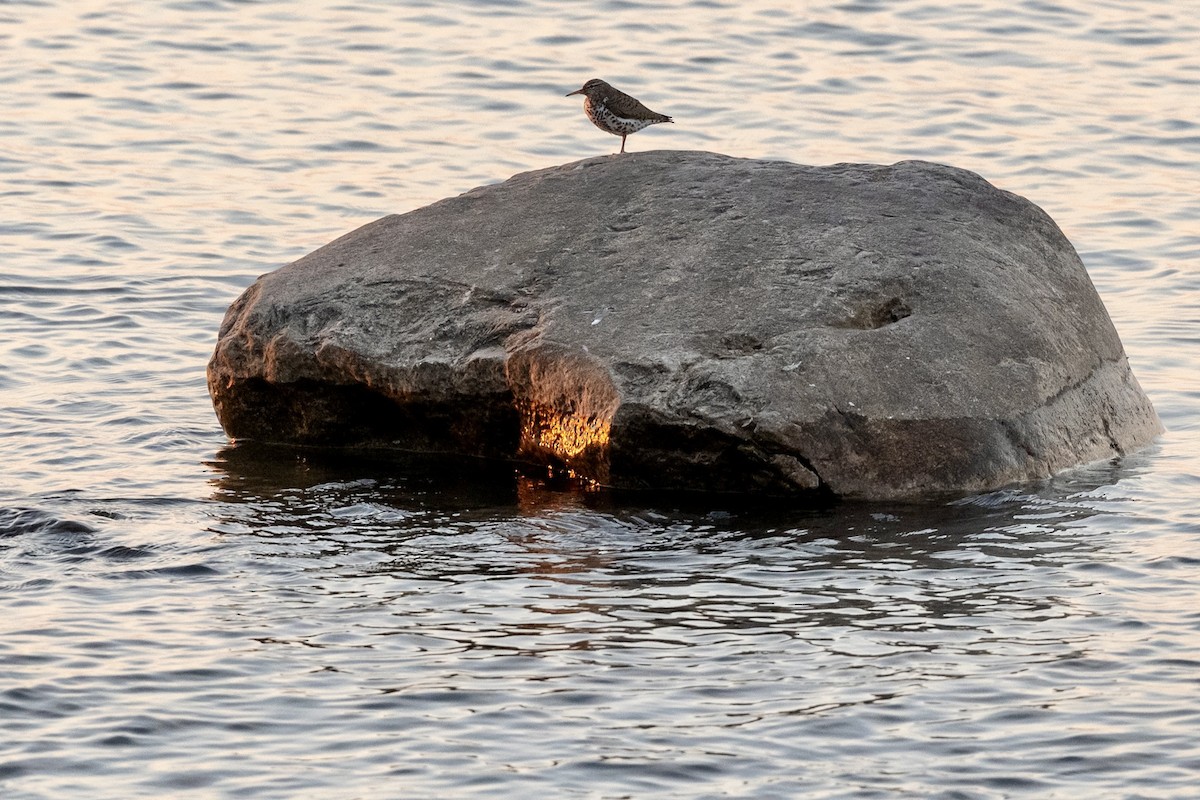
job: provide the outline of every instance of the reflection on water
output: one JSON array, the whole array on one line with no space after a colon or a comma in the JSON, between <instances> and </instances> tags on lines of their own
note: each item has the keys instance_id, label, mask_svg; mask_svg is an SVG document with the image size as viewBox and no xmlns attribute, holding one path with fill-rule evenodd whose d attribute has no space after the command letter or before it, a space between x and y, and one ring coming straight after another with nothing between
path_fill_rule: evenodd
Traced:
<instances>
[{"instance_id":1,"label":"reflection on water","mask_svg":"<svg viewBox=\"0 0 1200 800\"><path fill-rule=\"evenodd\" d=\"M1089 530L1104 513L1104 493L1139 465L1105 464L1029 491L998 492L939 508L850 506L822 511L690 509L605 503L604 498L509 476L516 493L459 494L456 502L430 505L421 483L365 477L378 469L343 465L300 481L278 481L278 467L227 454L218 483L226 494L216 528L229 546L253 554L255 593L227 599L227 612L272 632L254 656L281 649L307 666L337 673L336 703L311 710L322 726L338 726L342 712L401 752L424 733L435 764L411 771L420 786L461 788L439 768L466 768L484 740L488 762L506 775L503 785L531 790L547 783L568 792L596 781L643 791L686 790L691 783L776 786L783 793L875 784L927 794L921 778L953 758L957 768L938 782L961 789L1070 791L1078 770L1110 769L1147 780L1146 747L1183 746L1186 731L1160 703L1145 708L1110 693L1115 670L1148 644L1145 623L1102 596L1116 574L1141 570L1117 537ZM1154 746L1104 722L1115 714ZM1160 678L1177 669L1155 658ZM268 610L254 594L275 598Z\"/></svg>"},{"instance_id":2,"label":"reflection on water","mask_svg":"<svg viewBox=\"0 0 1200 800\"><path fill-rule=\"evenodd\" d=\"M403 579L488 581L498 576L541 578L606 594L629 579L642 591L659 582L693 601L702 595L696 586L730 584L787 594L807 583L804 603L780 602L772 617L784 614L802 627L826 625L825 612L845 620L850 596L866 595L853 603L856 623L870 626L891 612L871 610L889 585L945 578L944 596L912 617L922 625L936 624L937 619L1020 605L1009 590L1028 587L1028 577L1013 577L1034 567L1059 569L1082 560L1106 560L1101 541L1076 535L1088 520L1101 513L1091 494L1120 480L1127 468L1121 461L1098 466L1046 484L1035 494L1016 490L992 493L937 507L851 504L824 510L737 506L726 509L685 496L691 506L633 506L629 498L514 474L502 466L482 467L468 478L437 463L427 463L419 477L407 457L399 474L383 477L385 460L316 461L293 451L241 447L225 450L216 484L223 513L214 530L254 540L282 557L294 555L297 541L322 559L322 569L336 568L342 555L352 564L371 551L369 574ZM961 583L963 570L978 570L977 580ZM723 569L713 573L701 565L710 558ZM292 461L280 460L280 452L292 453ZM345 577L363 577L352 567ZM868 581L852 578L858 570Z\"/></svg>"},{"instance_id":3,"label":"reflection on water","mask_svg":"<svg viewBox=\"0 0 1200 800\"><path fill-rule=\"evenodd\" d=\"M0 794L7 798L180 796L913 797L1192 796L1200 769L1195 678L1200 662L1197 374L1200 309L1200 124L1189 106L1200 71L1200 24L1187 4L851 2L807 4L469 2L438 6L378 2L49 2L0 5L4 90L0 95L0 240L0 400ZM1077 246L1169 431L1153 449L1050 481L937 506L758 507L718 497L615 496L504 466L228 446L207 399L203 373L224 308L257 276L364 223L524 171L612 151L564 93L601 76L677 119L630 139L633 150L669 147L815 163L931 158L967 168L1044 206Z\"/></svg>"},{"instance_id":4,"label":"reflection on water","mask_svg":"<svg viewBox=\"0 0 1200 800\"><path fill-rule=\"evenodd\" d=\"M1125 595L1194 593L1195 559L1153 556L1125 531L1129 501L1114 490L1146 473L1149 459L1101 464L1035 487L991 493L944 506L846 505L820 510L631 503L486 465L468 475L425 460L424 471L387 469L403 459L238 446L211 461L213 498L170 515L177 522L202 509L202 536L171 536L134 515L106 520L95 503L62 503L90 521L85 525L24 511L4 516L3 593L20 620L0 642L10 686L0 692L6 718L37 740L4 756L4 779L61 796L66 774L115 796L219 787L222 793L373 793L378 782L401 778L424 794L590 794L600 785L631 793L797 795L890 792L920 796L1029 793L1070 796L1082 774L1113 776L1111 785L1179 790L1194 750L1195 709L1166 697L1200 666L1193 644L1200 618L1174 618ZM156 761L153 775L121 755L133 749ZM1162 752L1179 753L1176 772L1160 771ZM249 761L217 758L234 741ZM305 762L303 778L285 765Z\"/></svg>"},{"instance_id":5,"label":"reflection on water","mask_svg":"<svg viewBox=\"0 0 1200 800\"><path fill-rule=\"evenodd\" d=\"M249 502L264 501L290 490L302 491L328 484L363 485L368 491L381 491L381 479L402 494L402 503L464 506L512 505L517 496L515 465L510 463L480 459L476 461L428 455L378 450L327 450L243 442L222 448L207 465L213 471L209 483L216 489L213 499L226 502Z\"/></svg>"}]
</instances>

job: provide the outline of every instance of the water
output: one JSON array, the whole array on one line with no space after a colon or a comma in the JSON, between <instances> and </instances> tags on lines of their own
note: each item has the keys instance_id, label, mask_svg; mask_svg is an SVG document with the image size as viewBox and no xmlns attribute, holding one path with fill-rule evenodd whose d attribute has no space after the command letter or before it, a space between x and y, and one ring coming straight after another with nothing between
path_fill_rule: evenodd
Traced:
<instances>
[{"instance_id":1,"label":"water","mask_svg":"<svg viewBox=\"0 0 1200 800\"><path fill-rule=\"evenodd\" d=\"M1193 797L1200 778L1200 413L1200 52L1196 2L844 2L838 3L611 2L587 5L515 0L461 3L103 2L0 3L0 320L0 792L5 798L258 797ZM927 158L967 168L1044 206L1077 246L1169 431L1151 449L1125 460L937 507L865 506L806 512L612 499L534 480L433 473L387 462L228 447L210 408L202 376L224 308L256 277L364 223L527 170L615 151L620 141L593 129L568 91L601 76L678 121L631 136L628 149L682 148L813 163Z\"/></svg>"}]
</instances>

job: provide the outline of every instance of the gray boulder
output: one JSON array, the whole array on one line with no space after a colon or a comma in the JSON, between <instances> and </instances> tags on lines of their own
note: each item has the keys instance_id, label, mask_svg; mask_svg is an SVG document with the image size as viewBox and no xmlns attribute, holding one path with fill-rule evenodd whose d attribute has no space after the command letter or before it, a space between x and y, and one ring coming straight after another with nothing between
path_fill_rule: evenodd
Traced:
<instances>
[{"instance_id":1,"label":"gray boulder","mask_svg":"<svg viewBox=\"0 0 1200 800\"><path fill-rule=\"evenodd\" d=\"M985 490L1128 452L1149 442L1162 428L1129 368L1121 343L1077 255L1053 221L1035 205L960 169L923 162L815 167L694 152L660 151L596 158L532 172L363 227L256 281L228 311L207 374L219 420L231 437L316 445L367 445L551 463L608 486L788 494L822 491L849 498L906 499Z\"/></svg>"}]
</instances>

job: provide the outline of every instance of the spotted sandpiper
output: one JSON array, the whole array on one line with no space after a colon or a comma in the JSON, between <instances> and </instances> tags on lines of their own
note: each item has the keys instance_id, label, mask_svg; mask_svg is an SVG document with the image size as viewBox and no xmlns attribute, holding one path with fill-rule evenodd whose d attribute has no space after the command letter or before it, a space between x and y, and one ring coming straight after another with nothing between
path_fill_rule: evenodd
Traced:
<instances>
[{"instance_id":1,"label":"spotted sandpiper","mask_svg":"<svg viewBox=\"0 0 1200 800\"><path fill-rule=\"evenodd\" d=\"M653 124L673 121L672 117L652 111L635 98L616 89L603 80L591 78L581 88L565 96L584 94L584 110L591 122L605 132L621 136L621 146L620 153L624 153L625 141L627 136Z\"/></svg>"}]
</instances>

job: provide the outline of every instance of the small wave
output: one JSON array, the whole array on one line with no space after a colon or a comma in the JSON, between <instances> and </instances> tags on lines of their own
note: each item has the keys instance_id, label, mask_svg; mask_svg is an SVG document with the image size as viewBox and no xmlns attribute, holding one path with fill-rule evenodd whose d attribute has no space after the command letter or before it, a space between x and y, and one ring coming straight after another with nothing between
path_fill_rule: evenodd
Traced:
<instances>
[{"instance_id":1,"label":"small wave","mask_svg":"<svg viewBox=\"0 0 1200 800\"><path fill-rule=\"evenodd\" d=\"M368 140L344 140L336 142L321 144L314 147L315 150L323 152L346 152L375 151L384 149L382 145Z\"/></svg>"},{"instance_id":2,"label":"small wave","mask_svg":"<svg viewBox=\"0 0 1200 800\"><path fill-rule=\"evenodd\" d=\"M70 534L81 534L94 533L95 529L88 525L79 521L61 518L37 509L0 509L0 538L5 538L33 533Z\"/></svg>"},{"instance_id":3,"label":"small wave","mask_svg":"<svg viewBox=\"0 0 1200 800\"><path fill-rule=\"evenodd\" d=\"M110 577L117 579L138 579L167 577L172 578L212 577L222 574L217 570L204 564L185 564L174 566L146 569L134 569L111 574Z\"/></svg>"}]
</instances>

